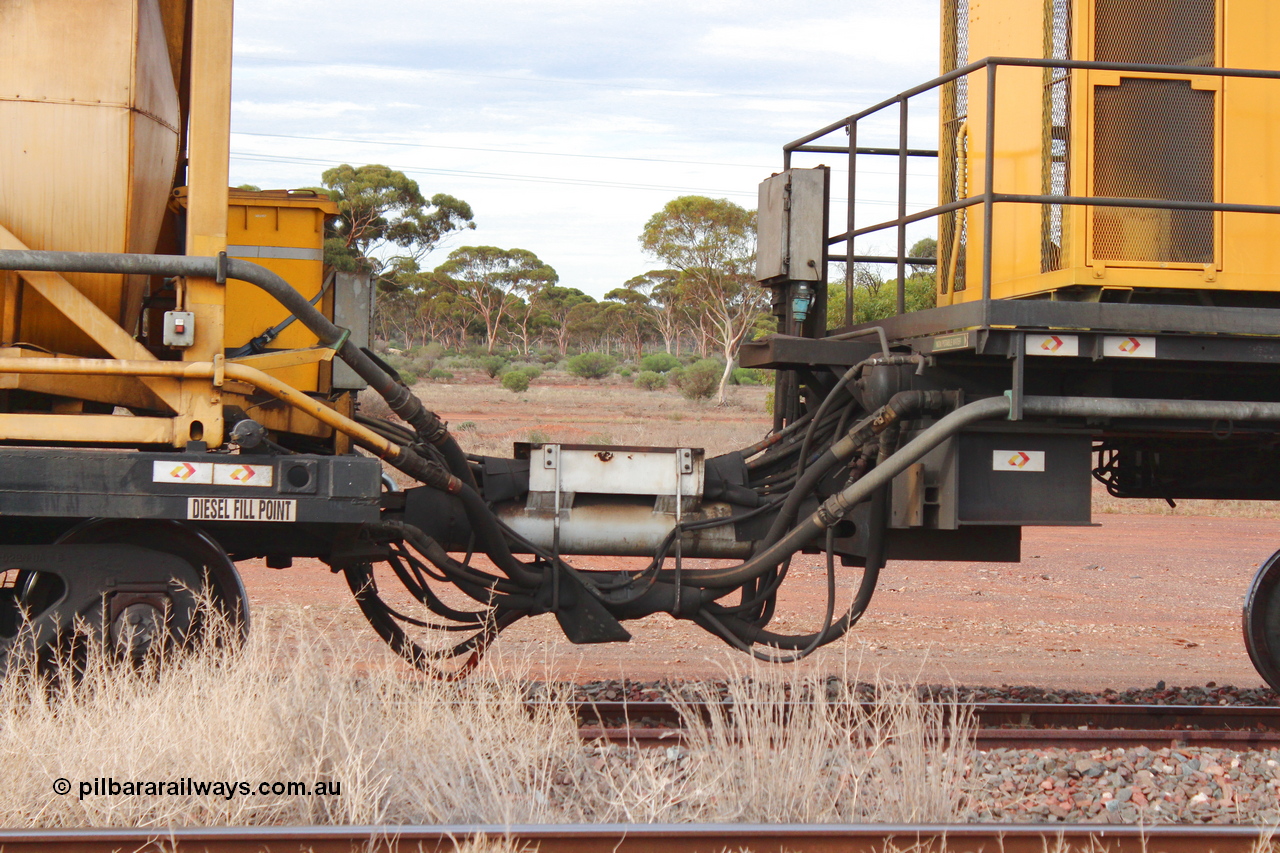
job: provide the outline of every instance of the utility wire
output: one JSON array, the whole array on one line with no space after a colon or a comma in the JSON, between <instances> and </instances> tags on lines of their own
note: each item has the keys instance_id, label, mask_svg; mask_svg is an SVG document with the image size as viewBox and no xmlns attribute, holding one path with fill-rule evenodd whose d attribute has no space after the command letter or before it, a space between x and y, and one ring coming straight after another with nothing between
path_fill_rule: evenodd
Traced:
<instances>
[{"instance_id":1,"label":"utility wire","mask_svg":"<svg viewBox=\"0 0 1280 853\"><path fill-rule=\"evenodd\" d=\"M420 167L392 165L388 167L406 173L445 175L493 180L541 183L575 186L685 193L713 194L719 196L733 196L755 199L758 193L748 191L659 185L624 182L615 182L545 176L481 172ZM264 162L327 166L340 165L345 161L313 158L288 157L264 154L255 154L232 151L231 159L250 162ZM896 201L873 199L859 199L859 205L895 206ZM924 204L908 207L915 210L925 210ZM845 199L831 199L835 204L843 204Z\"/></svg>"},{"instance_id":2,"label":"utility wire","mask_svg":"<svg viewBox=\"0 0 1280 853\"><path fill-rule=\"evenodd\" d=\"M783 93L719 92L663 87L652 87L604 82L596 80L557 78L539 76L490 74L460 71L452 69L408 68L399 65L305 60L291 58L258 56L237 60L236 68L249 68L255 65L286 64L317 66L332 70L349 69L408 72L425 76L440 75L466 78L503 80L526 83L580 86L625 91L646 92L722 98L763 99L834 105L848 107L848 98L815 98Z\"/></svg>"},{"instance_id":3,"label":"utility wire","mask_svg":"<svg viewBox=\"0 0 1280 853\"><path fill-rule=\"evenodd\" d=\"M765 172L774 167L760 165L666 158L636 157L560 152L462 146L435 145L424 143L388 141L384 140L266 133L243 131L232 131L233 135L268 138L334 142L357 144L474 152L607 160L630 162L644 162L710 166L749 169ZM858 169L859 174L875 174L897 177L897 171ZM909 176L924 178L936 178L936 171L924 172L908 172Z\"/></svg>"}]
</instances>

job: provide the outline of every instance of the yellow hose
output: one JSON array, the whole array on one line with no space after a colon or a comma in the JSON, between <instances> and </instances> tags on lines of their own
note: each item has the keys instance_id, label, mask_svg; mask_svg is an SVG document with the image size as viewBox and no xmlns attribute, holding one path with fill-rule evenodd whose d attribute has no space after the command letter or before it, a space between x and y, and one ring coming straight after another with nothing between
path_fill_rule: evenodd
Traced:
<instances>
[{"instance_id":1,"label":"yellow hose","mask_svg":"<svg viewBox=\"0 0 1280 853\"><path fill-rule=\"evenodd\" d=\"M949 254L946 283L947 304L954 304L955 281L962 230L962 218L967 216L967 209L955 211L951 250ZM967 176L967 147L966 143L968 132L967 122L961 126L956 138L956 158L957 172L960 178L956 188L956 200L967 196L968 185Z\"/></svg>"},{"instance_id":2,"label":"yellow hose","mask_svg":"<svg viewBox=\"0 0 1280 853\"><path fill-rule=\"evenodd\" d=\"M352 438L355 442L385 459L394 459L404 451L401 447L261 370L236 363L152 361L80 358L22 358L0 357L0 374L118 375L144 377L170 377L182 379L213 379L217 376L245 382L296 408Z\"/></svg>"}]
</instances>

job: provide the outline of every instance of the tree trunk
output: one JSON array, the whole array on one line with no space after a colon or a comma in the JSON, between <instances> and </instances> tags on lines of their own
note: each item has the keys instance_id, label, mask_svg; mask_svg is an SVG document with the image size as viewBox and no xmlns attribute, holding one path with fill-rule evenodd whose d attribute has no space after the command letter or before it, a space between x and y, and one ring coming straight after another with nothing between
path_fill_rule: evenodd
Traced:
<instances>
[{"instance_id":1,"label":"tree trunk","mask_svg":"<svg viewBox=\"0 0 1280 853\"><path fill-rule=\"evenodd\" d=\"M726 361L725 368L720 381L717 398L717 405L722 406L727 405L728 401L727 394L728 383L734 368L734 358L726 351Z\"/></svg>"}]
</instances>

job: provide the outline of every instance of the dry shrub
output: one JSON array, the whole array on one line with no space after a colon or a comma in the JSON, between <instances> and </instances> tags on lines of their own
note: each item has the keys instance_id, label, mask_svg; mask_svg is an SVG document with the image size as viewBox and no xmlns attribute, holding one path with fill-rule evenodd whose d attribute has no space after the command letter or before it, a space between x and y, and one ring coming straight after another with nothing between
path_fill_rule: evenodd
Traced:
<instances>
[{"instance_id":1,"label":"dry shrub","mask_svg":"<svg viewBox=\"0 0 1280 853\"><path fill-rule=\"evenodd\" d=\"M677 819L719 822L887 823L943 823L957 821L970 790L972 715L957 704L923 704L912 686L887 683L880 686L876 703L868 707L859 702L856 678L832 679L788 673L762 673L758 668L751 677L736 677L729 682L730 711L715 703L709 720L704 721L690 704L682 710L689 732L684 804ZM698 698L708 702L716 697L708 693Z\"/></svg>"},{"instance_id":2,"label":"dry shrub","mask_svg":"<svg viewBox=\"0 0 1280 853\"><path fill-rule=\"evenodd\" d=\"M133 669L90 647L80 682L51 685L28 665L14 666L0 688L0 754L5 755L6 784L0 787L0 825L14 827L464 823L515 823L575 819L582 815L551 800L555 778L583 759L574 721L567 704L547 705L531 716L525 709L519 682L484 675L460 684L423 680L379 659L343 658L324 646L318 626L295 610L281 624L259 630L240 653L211 643L199 653ZM128 781L293 782L341 784L341 796L238 795L77 796L80 783L100 778ZM61 797L50 792L57 778L71 780L72 793Z\"/></svg>"},{"instance_id":3,"label":"dry shrub","mask_svg":"<svg viewBox=\"0 0 1280 853\"><path fill-rule=\"evenodd\" d=\"M53 683L19 661L0 685L0 751L5 757L5 784L0 787L0 825L8 827L142 827L339 824L488 824L686 821L946 822L959 820L968 788L966 719L952 739L942 737L942 709L922 704L908 687L886 687L876 708L863 713L850 690L786 670L757 670L732 682L733 715L718 713L705 723L686 707L691 730L686 746L644 751L580 740L571 706L562 696L526 706L527 682L507 674L522 663L502 660L462 683L437 682L412 673L385 653L369 659L324 645L325 630L309 614L293 608L256 632L242 651L210 642L198 653L127 667L99 648L89 648L79 683ZM175 793L78 795L80 783L104 778L125 782L294 782L340 784L341 795ZM59 777L71 781L71 793L57 796L50 787ZM791 696L807 699L783 718Z\"/></svg>"}]
</instances>

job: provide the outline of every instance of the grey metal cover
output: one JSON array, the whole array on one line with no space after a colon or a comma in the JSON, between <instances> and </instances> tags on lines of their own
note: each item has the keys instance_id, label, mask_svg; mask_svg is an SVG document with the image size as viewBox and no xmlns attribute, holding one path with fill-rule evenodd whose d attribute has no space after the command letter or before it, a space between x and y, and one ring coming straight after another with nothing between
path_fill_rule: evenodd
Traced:
<instances>
[{"instance_id":1,"label":"grey metal cover","mask_svg":"<svg viewBox=\"0 0 1280 853\"><path fill-rule=\"evenodd\" d=\"M825 244L826 168L819 167L811 169L789 169L762 182L759 189L757 221L757 252L756 279L762 282L780 279L794 281L822 281L825 262Z\"/></svg>"}]
</instances>

